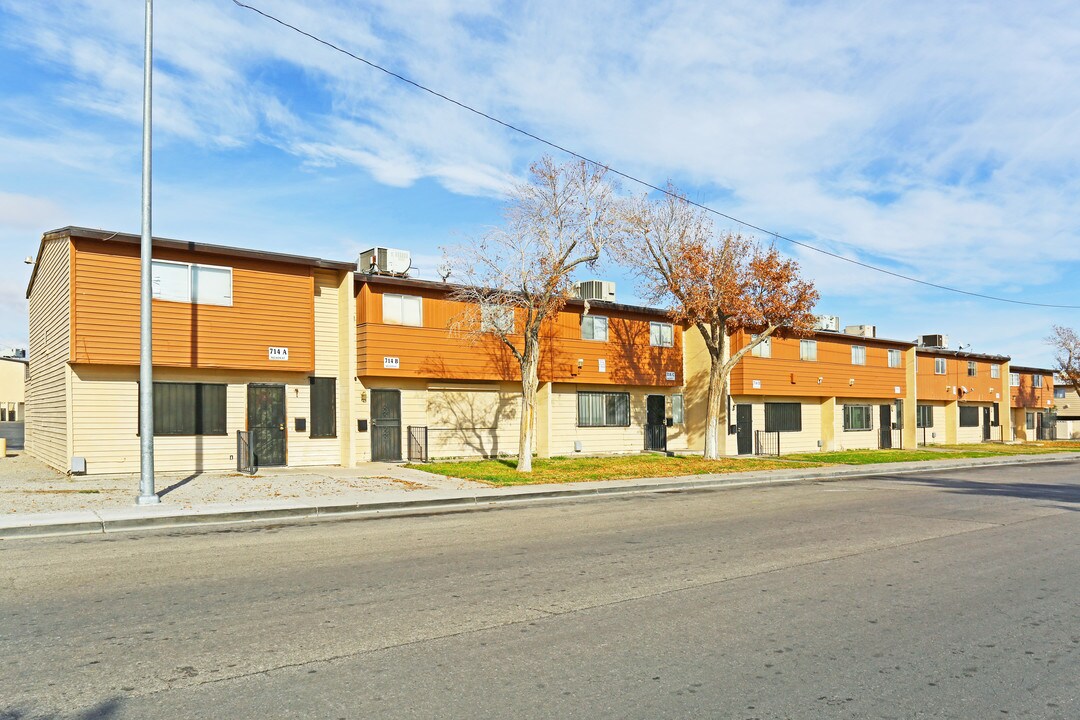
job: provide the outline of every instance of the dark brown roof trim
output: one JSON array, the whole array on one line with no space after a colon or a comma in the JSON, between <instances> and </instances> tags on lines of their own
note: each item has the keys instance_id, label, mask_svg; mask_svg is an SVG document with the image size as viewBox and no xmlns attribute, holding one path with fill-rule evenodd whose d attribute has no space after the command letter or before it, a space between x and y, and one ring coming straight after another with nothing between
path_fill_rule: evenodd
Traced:
<instances>
[{"instance_id":1,"label":"dark brown roof trim","mask_svg":"<svg viewBox=\"0 0 1080 720\"><path fill-rule=\"evenodd\" d=\"M154 247L233 257L240 257L265 261L298 264L321 268L340 270L356 270L355 263L273 252L165 238L154 236L153 241ZM74 226L69 226L62 228L44 232L36 259L40 261L45 241L67 238L82 238L128 244L140 244L141 236L127 233L113 232ZM25 293L28 299L33 287L38 266L36 261Z\"/></svg>"},{"instance_id":2,"label":"dark brown roof trim","mask_svg":"<svg viewBox=\"0 0 1080 720\"><path fill-rule=\"evenodd\" d=\"M937 348L917 347L917 353L929 355L937 355L961 358L992 360L1003 362L1007 362L1011 360L1010 356L987 354Z\"/></svg>"},{"instance_id":3,"label":"dark brown roof trim","mask_svg":"<svg viewBox=\"0 0 1080 720\"><path fill-rule=\"evenodd\" d=\"M1010 365L1010 372L1020 372L1035 373L1053 375L1056 371L1052 369L1030 366Z\"/></svg>"}]
</instances>

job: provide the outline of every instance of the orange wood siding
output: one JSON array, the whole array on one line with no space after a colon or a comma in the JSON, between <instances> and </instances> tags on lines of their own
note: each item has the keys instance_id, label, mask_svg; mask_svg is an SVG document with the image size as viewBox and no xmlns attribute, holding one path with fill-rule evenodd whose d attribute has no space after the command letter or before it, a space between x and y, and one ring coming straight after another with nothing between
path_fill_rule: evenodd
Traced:
<instances>
[{"instance_id":1,"label":"orange wood siding","mask_svg":"<svg viewBox=\"0 0 1080 720\"><path fill-rule=\"evenodd\" d=\"M951 355L935 355L921 351L917 355L917 400L936 401L999 402L1003 382L1007 382L1005 360L997 361L974 359L976 366L976 376L968 376L968 358ZM946 371L943 376L934 373L936 358L944 358L946 362ZM998 365L1001 378L991 378L991 365ZM958 391L957 388L967 388L967 392Z\"/></svg>"},{"instance_id":2,"label":"orange wood siding","mask_svg":"<svg viewBox=\"0 0 1080 720\"><path fill-rule=\"evenodd\" d=\"M881 398L904 398L906 393L905 348L895 345L876 344L873 338L835 337L819 335L809 338L817 341L817 361L800 361L800 338L772 338L772 357L766 358L746 354L731 373L731 394L736 395L756 395L798 397ZM853 365L851 346L866 346L866 365ZM733 353L750 341L746 333L738 332L731 339ZM888 349L901 350L901 367L888 367ZM754 380L760 381L760 388L753 388Z\"/></svg>"},{"instance_id":3,"label":"orange wood siding","mask_svg":"<svg viewBox=\"0 0 1080 720\"><path fill-rule=\"evenodd\" d=\"M1039 373L1042 377L1042 387L1038 388L1033 386L1032 375L1031 371L1015 370L1011 372L1019 372L1020 387L1010 387L1010 404L1012 408L1047 409L1053 402L1053 376L1049 374Z\"/></svg>"},{"instance_id":4,"label":"orange wood siding","mask_svg":"<svg viewBox=\"0 0 1080 720\"><path fill-rule=\"evenodd\" d=\"M155 248L154 259L233 267L233 304L229 307L153 300L154 364L168 367L246 369L311 372L314 368L314 289L311 269L306 266ZM139 295L140 273L138 246L83 239L74 240L71 362L130 366L139 362ZM288 361L269 361L268 347L288 347Z\"/></svg>"},{"instance_id":5,"label":"orange wood siding","mask_svg":"<svg viewBox=\"0 0 1080 720\"><path fill-rule=\"evenodd\" d=\"M519 365L508 349L493 337L484 337L474 342L454 334L449 328L466 310L463 304L445 299L444 293L434 289L362 284L357 295L357 330L358 376L373 376L483 380L520 380ZM651 347L649 343L649 322L661 320L642 313L601 309L594 304L591 315L608 317L608 342L581 340L581 309L565 308L543 330L539 375L541 381L569 381L594 384L677 386L682 383L682 331L677 325L673 329L674 346L667 348ZM422 296L422 328L382 323L382 297L384 293ZM399 358L399 369L384 369L384 357ZM605 360L605 371L600 373L599 362ZM668 372L674 373L675 380L666 380Z\"/></svg>"}]
</instances>

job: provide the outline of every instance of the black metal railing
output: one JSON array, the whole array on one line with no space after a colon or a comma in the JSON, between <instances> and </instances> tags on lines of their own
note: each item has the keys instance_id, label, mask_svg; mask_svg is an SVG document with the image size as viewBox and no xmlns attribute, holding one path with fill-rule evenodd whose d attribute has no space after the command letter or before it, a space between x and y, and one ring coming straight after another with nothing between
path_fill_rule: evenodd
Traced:
<instances>
[{"instance_id":1,"label":"black metal railing","mask_svg":"<svg viewBox=\"0 0 1080 720\"><path fill-rule=\"evenodd\" d=\"M1051 441L1056 440L1056 422L1053 424L1046 424L1036 427L1036 434L1038 441Z\"/></svg>"},{"instance_id":2,"label":"black metal railing","mask_svg":"<svg viewBox=\"0 0 1080 720\"><path fill-rule=\"evenodd\" d=\"M428 462L428 428L425 426L407 426L407 457L410 462Z\"/></svg>"},{"instance_id":3,"label":"black metal railing","mask_svg":"<svg viewBox=\"0 0 1080 720\"><path fill-rule=\"evenodd\" d=\"M666 441L667 427L663 424L645 424L645 450L650 451L666 451Z\"/></svg>"},{"instance_id":4,"label":"black metal railing","mask_svg":"<svg viewBox=\"0 0 1080 720\"><path fill-rule=\"evenodd\" d=\"M250 440L250 433L247 431L237 431L237 448L236 452L237 472L249 474L254 474L257 470L254 452Z\"/></svg>"},{"instance_id":5,"label":"black metal railing","mask_svg":"<svg viewBox=\"0 0 1080 720\"><path fill-rule=\"evenodd\" d=\"M755 455L780 455L780 433L777 431L769 431L757 430L755 433L755 446L754 451Z\"/></svg>"}]
</instances>

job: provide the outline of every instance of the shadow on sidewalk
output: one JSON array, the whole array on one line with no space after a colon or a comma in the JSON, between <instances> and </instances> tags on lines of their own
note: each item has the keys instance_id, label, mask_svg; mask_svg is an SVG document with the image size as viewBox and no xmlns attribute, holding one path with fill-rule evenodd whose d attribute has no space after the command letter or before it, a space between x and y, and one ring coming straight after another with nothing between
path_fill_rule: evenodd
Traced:
<instances>
[{"instance_id":1,"label":"shadow on sidewalk","mask_svg":"<svg viewBox=\"0 0 1080 720\"><path fill-rule=\"evenodd\" d=\"M199 471L180 480L157 493L159 497L164 496L173 491L182 487L203 474Z\"/></svg>"}]
</instances>

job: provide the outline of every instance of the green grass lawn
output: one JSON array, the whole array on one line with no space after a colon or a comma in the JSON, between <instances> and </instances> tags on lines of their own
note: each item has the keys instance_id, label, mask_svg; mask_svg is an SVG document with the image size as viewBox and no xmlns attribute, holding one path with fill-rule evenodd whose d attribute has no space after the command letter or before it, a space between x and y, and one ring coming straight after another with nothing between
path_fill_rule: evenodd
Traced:
<instances>
[{"instance_id":1,"label":"green grass lawn","mask_svg":"<svg viewBox=\"0 0 1080 720\"><path fill-rule=\"evenodd\" d=\"M559 457L548 459L533 459L533 473L520 473L515 470L516 458L473 461L441 462L406 465L413 469L500 486L525 484L573 482L723 473L813 466L809 463L784 460L753 458L724 458L717 460L706 460L702 457L668 456L656 454L600 457Z\"/></svg>"},{"instance_id":2,"label":"green grass lawn","mask_svg":"<svg viewBox=\"0 0 1080 720\"><path fill-rule=\"evenodd\" d=\"M960 449L947 451L923 450L903 450L899 449L885 450L871 449L867 450L852 450L790 455L783 456L788 459L808 463L858 465L897 462L911 462L963 458L973 458L990 457L1000 454L988 451Z\"/></svg>"}]
</instances>

